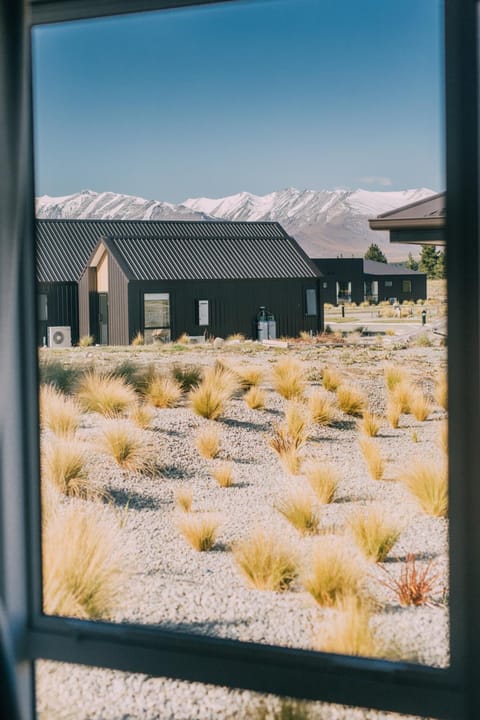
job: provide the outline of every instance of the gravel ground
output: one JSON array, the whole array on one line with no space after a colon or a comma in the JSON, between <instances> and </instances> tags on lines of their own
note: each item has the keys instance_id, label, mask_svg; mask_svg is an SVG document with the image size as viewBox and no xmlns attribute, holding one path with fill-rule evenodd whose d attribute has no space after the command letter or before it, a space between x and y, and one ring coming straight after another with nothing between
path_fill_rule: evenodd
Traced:
<instances>
[{"instance_id":1,"label":"gravel ground","mask_svg":"<svg viewBox=\"0 0 480 720\"><path fill-rule=\"evenodd\" d=\"M296 547L307 564L313 538L301 538L273 506L292 484L306 481L286 474L266 439L274 423L282 417L286 402L274 392L267 377L263 386L268 394L265 410L250 410L241 397L233 398L217 425L222 437L220 458L234 462L234 487L220 488L210 474L215 461L201 459L193 443L196 432L208 422L194 415L185 401L173 409L157 410L151 431L143 431L144 439L160 460L162 475L151 478L122 471L100 451L97 439L107 421L94 414L85 415L78 436L89 443L92 474L114 500L100 511L118 514L125 564L130 569L124 596L113 621L138 622L220 637L311 649L328 622L329 612L319 608L299 584L285 594L249 589L235 566L229 547L255 527L275 528ZM314 426L303 454L306 459L319 458L333 462L342 473L337 502L321 508L321 533L343 533L347 517L356 509L377 502L402 521L405 530L384 566L392 576L398 576L407 553L415 553L421 567L432 559L442 578L432 607L403 608L381 581L386 577L382 569L370 565L364 580L369 593L383 607L375 616L376 631L399 646L402 656L441 668L448 665L448 615L446 605L447 521L423 514L398 479L405 467L417 458L436 460L440 454L437 429L445 414L438 406L423 424L403 415L399 430L382 424L378 441L388 465L383 481L371 481L359 449L356 423L340 412L333 427ZM42 720L73 718L77 720L254 718L258 697L252 693L95 669L42 662L38 664L38 706ZM210 348L114 349L93 348L54 352L66 362L91 362L103 368L127 359L167 368L176 363L211 365L218 356L236 363L263 366L266 370L287 351L302 360L310 381L309 392L319 386L320 370L328 363L368 395L372 411L385 412L384 363L394 362L411 369L412 376L432 395L435 372L446 363L445 347L398 346L389 338L384 345L332 344L316 346L305 343L286 351L245 343L228 345L216 352ZM176 527L175 493L186 486L193 491L193 510L213 512L222 523L214 551L199 554L188 546ZM311 718L358 720L399 717L387 714L316 704L311 705ZM272 712L277 701L271 698L265 701Z\"/></svg>"}]
</instances>

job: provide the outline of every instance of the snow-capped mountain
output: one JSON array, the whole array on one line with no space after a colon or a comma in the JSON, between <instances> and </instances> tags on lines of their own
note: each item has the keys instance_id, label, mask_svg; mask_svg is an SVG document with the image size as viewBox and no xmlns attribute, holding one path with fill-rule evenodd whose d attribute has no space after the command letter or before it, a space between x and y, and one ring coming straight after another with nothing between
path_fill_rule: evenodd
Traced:
<instances>
[{"instance_id":1,"label":"snow-capped mountain","mask_svg":"<svg viewBox=\"0 0 480 720\"><path fill-rule=\"evenodd\" d=\"M406 258L411 246L393 245L388 242L388 234L369 230L367 219L389 210L422 199L434 192L426 188L391 192L374 192L363 190L348 191L342 189L330 191L298 190L293 187L261 196L244 192L218 199L206 198L190 198L179 204L151 200L108 192L98 193L88 190L73 195L62 197L43 196L37 199L37 216L43 218L154 219L212 220L217 219L244 221L277 221L297 240L311 257L344 256L362 256L372 241L377 243L385 253L388 259L393 261Z\"/></svg>"}]
</instances>

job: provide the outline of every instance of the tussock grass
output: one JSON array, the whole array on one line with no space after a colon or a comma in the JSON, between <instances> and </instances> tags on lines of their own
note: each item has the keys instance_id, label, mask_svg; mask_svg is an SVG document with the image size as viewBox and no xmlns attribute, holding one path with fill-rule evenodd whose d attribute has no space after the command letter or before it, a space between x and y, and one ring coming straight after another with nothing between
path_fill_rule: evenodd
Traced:
<instances>
[{"instance_id":1,"label":"tussock grass","mask_svg":"<svg viewBox=\"0 0 480 720\"><path fill-rule=\"evenodd\" d=\"M156 375L155 365L151 364L145 365L140 365L130 360L125 360L114 367L110 372L110 376L121 378L126 384L133 388L138 395L144 397L149 385Z\"/></svg>"},{"instance_id":2,"label":"tussock grass","mask_svg":"<svg viewBox=\"0 0 480 720\"><path fill-rule=\"evenodd\" d=\"M62 439L57 439L43 443L41 465L42 477L53 484L55 488L65 495L87 497L94 493L92 486L87 474L86 465L87 456L85 446L77 441Z\"/></svg>"},{"instance_id":3,"label":"tussock grass","mask_svg":"<svg viewBox=\"0 0 480 720\"><path fill-rule=\"evenodd\" d=\"M185 345L189 345L190 343L190 337L188 333L184 332L177 338L175 342L176 344Z\"/></svg>"},{"instance_id":4,"label":"tussock grass","mask_svg":"<svg viewBox=\"0 0 480 720\"><path fill-rule=\"evenodd\" d=\"M363 416L361 420L359 420L357 424L359 429L361 433L369 437L375 437L378 435L381 425L381 419L377 416L369 411L366 411Z\"/></svg>"},{"instance_id":5,"label":"tussock grass","mask_svg":"<svg viewBox=\"0 0 480 720\"><path fill-rule=\"evenodd\" d=\"M233 467L232 463L221 463L214 467L212 471L212 475L220 487L226 488L231 487L234 483L233 471Z\"/></svg>"},{"instance_id":6,"label":"tussock grass","mask_svg":"<svg viewBox=\"0 0 480 720\"><path fill-rule=\"evenodd\" d=\"M340 385L337 390L337 401L341 410L348 415L359 417L363 415L367 407L367 401L365 396L353 386L345 384L346 385Z\"/></svg>"},{"instance_id":7,"label":"tussock grass","mask_svg":"<svg viewBox=\"0 0 480 720\"><path fill-rule=\"evenodd\" d=\"M446 517L448 509L448 477L446 464L442 463L434 463L419 460L407 470L401 479L409 490L416 498L420 506L425 513L438 517Z\"/></svg>"},{"instance_id":8,"label":"tussock grass","mask_svg":"<svg viewBox=\"0 0 480 720\"><path fill-rule=\"evenodd\" d=\"M321 391L314 391L308 400L308 408L312 422L321 425L328 425L333 421L335 414L334 404L332 402L328 394Z\"/></svg>"},{"instance_id":9,"label":"tussock grass","mask_svg":"<svg viewBox=\"0 0 480 720\"><path fill-rule=\"evenodd\" d=\"M323 386L326 390L334 392L338 389L342 382L342 376L336 369L328 367L324 367L322 375L322 380Z\"/></svg>"},{"instance_id":10,"label":"tussock grass","mask_svg":"<svg viewBox=\"0 0 480 720\"><path fill-rule=\"evenodd\" d=\"M307 442L309 430L309 420L303 405L297 402L289 402L286 407L285 412L285 424L288 435L292 438L293 443L296 448L300 448Z\"/></svg>"},{"instance_id":11,"label":"tussock grass","mask_svg":"<svg viewBox=\"0 0 480 720\"><path fill-rule=\"evenodd\" d=\"M180 386L184 392L188 392L199 385L202 379L203 373L201 367L196 365L182 365L174 364L172 370L172 375L174 379Z\"/></svg>"},{"instance_id":12,"label":"tussock grass","mask_svg":"<svg viewBox=\"0 0 480 720\"><path fill-rule=\"evenodd\" d=\"M265 406L266 397L265 393L260 387L252 386L245 394L244 398L245 402L249 408L254 410L263 409Z\"/></svg>"},{"instance_id":13,"label":"tussock grass","mask_svg":"<svg viewBox=\"0 0 480 720\"><path fill-rule=\"evenodd\" d=\"M198 415L207 419L216 420L223 414L226 404L236 390L236 385L232 373L216 368L207 370L201 383L191 391L189 397L192 410Z\"/></svg>"},{"instance_id":14,"label":"tussock grass","mask_svg":"<svg viewBox=\"0 0 480 720\"><path fill-rule=\"evenodd\" d=\"M359 439L359 443L366 465L373 480L381 480L384 474L385 468L385 464L377 444L373 439L364 436Z\"/></svg>"},{"instance_id":15,"label":"tussock grass","mask_svg":"<svg viewBox=\"0 0 480 720\"><path fill-rule=\"evenodd\" d=\"M207 425L201 429L196 438L195 444L201 456L208 459L213 459L219 454L221 442L221 437L218 429L212 425Z\"/></svg>"},{"instance_id":16,"label":"tussock grass","mask_svg":"<svg viewBox=\"0 0 480 720\"><path fill-rule=\"evenodd\" d=\"M184 512L190 512L192 507L193 498L193 494L190 488L180 488L175 495L175 499L177 507Z\"/></svg>"},{"instance_id":17,"label":"tussock grass","mask_svg":"<svg viewBox=\"0 0 480 720\"><path fill-rule=\"evenodd\" d=\"M139 428L143 430L150 429L152 425L155 415L154 411L149 405L143 404L137 404L131 409L129 416L130 420Z\"/></svg>"},{"instance_id":18,"label":"tussock grass","mask_svg":"<svg viewBox=\"0 0 480 720\"><path fill-rule=\"evenodd\" d=\"M261 590L282 591L287 590L297 575L297 561L296 554L283 538L273 533L257 529L244 539L236 543L232 549L234 558L237 565L251 587Z\"/></svg>"},{"instance_id":19,"label":"tussock grass","mask_svg":"<svg viewBox=\"0 0 480 720\"><path fill-rule=\"evenodd\" d=\"M77 396L80 403L85 410L93 412L97 412L107 417L116 417L126 412L136 401L136 396L134 390L120 377L116 377L109 374L101 374L93 371L89 371L83 377L80 382Z\"/></svg>"},{"instance_id":20,"label":"tussock grass","mask_svg":"<svg viewBox=\"0 0 480 720\"><path fill-rule=\"evenodd\" d=\"M435 387L435 400L444 410L448 410L448 390L447 377L445 373L441 373L438 377Z\"/></svg>"},{"instance_id":21,"label":"tussock grass","mask_svg":"<svg viewBox=\"0 0 480 720\"><path fill-rule=\"evenodd\" d=\"M358 594L364 573L359 559L343 541L323 538L317 541L310 562L308 570L304 572L301 579L305 588L320 606L334 606L347 597Z\"/></svg>"},{"instance_id":22,"label":"tussock grass","mask_svg":"<svg viewBox=\"0 0 480 720\"><path fill-rule=\"evenodd\" d=\"M72 393L76 386L81 376L84 372L84 368L77 366L67 365L60 361L49 359L47 360L41 360L39 364L40 383L43 385L52 385L58 390L65 393Z\"/></svg>"},{"instance_id":23,"label":"tussock grass","mask_svg":"<svg viewBox=\"0 0 480 720\"><path fill-rule=\"evenodd\" d=\"M151 455L146 449L141 436L138 431L125 421L118 420L110 422L103 430L102 439L102 448L123 468L136 472L153 473L155 468L155 464Z\"/></svg>"},{"instance_id":24,"label":"tussock grass","mask_svg":"<svg viewBox=\"0 0 480 720\"><path fill-rule=\"evenodd\" d=\"M376 658L395 659L399 656L397 650L388 644L380 638L379 634L374 632L371 626L372 613L369 607L362 599L355 597L346 597L336 605L335 615L321 629L317 636L315 644L316 649L325 652L354 656Z\"/></svg>"},{"instance_id":25,"label":"tussock grass","mask_svg":"<svg viewBox=\"0 0 480 720\"><path fill-rule=\"evenodd\" d=\"M264 372L262 368L254 366L243 366L239 365L234 368L234 371L238 377L241 387L246 390L260 385L264 377Z\"/></svg>"},{"instance_id":26,"label":"tussock grass","mask_svg":"<svg viewBox=\"0 0 480 720\"><path fill-rule=\"evenodd\" d=\"M289 491L277 504L276 508L291 524L296 529L302 534L315 534L318 530L320 518L315 509L314 502L311 494L301 487L299 487Z\"/></svg>"},{"instance_id":27,"label":"tussock grass","mask_svg":"<svg viewBox=\"0 0 480 720\"><path fill-rule=\"evenodd\" d=\"M135 347L142 346L145 344L144 339L144 335L139 331L133 338L131 342L131 345Z\"/></svg>"},{"instance_id":28,"label":"tussock grass","mask_svg":"<svg viewBox=\"0 0 480 720\"><path fill-rule=\"evenodd\" d=\"M298 474L300 469L301 461L299 451L307 441L308 435L308 425L302 408L293 403L287 408L286 415L286 420L282 423L273 426L273 433L268 444L276 451L285 468L292 474Z\"/></svg>"},{"instance_id":29,"label":"tussock grass","mask_svg":"<svg viewBox=\"0 0 480 720\"><path fill-rule=\"evenodd\" d=\"M440 446L446 455L448 455L448 422L444 420L439 426L439 431L438 433Z\"/></svg>"},{"instance_id":30,"label":"tussock grass","mask_svg":"<svg viewBox=\"0 0 480 720\"><path fill-rule=\"evenodd\" d=\"M384 369L384 374L386 386L389 392L393 392L397 385L404 383L408 383L408 375L406 371L402 367L393 365L386 365Z\"/></svg>"},{"instance_id":31,"label":"tussock grass","mask_svg":"<svg viewBox=\"0 0 480 720\"><path fill-rule=\"evenodd\" d=\"M305 472L308 482L318 501L323 504L327 504L333 502L336 491L339 483L339 478L338 473L332 465L322 462L310 462L306 468Z\"/></svg>"},{"instance_id":32,"label":"tussock grass","mask_svg":"<svg viewBox=\"0 0 480 720\"><path fill-rule=\"evenodd\" d=\"M79 347L89 347L93 345L94 343L94 337L91 335L85 335L81 337L80 338L78 343Z\"/></svg>"},{"instance_id":33,"label":"tussock grass","mask_svg":"<svg viewBox=\"0 0 480 720\"><path fill-rule=\"evenodd\" d=\"M402 407L399 401L393 398L390 398L387 403L387 407L386 412L387 419L390 425L393 429L397 429L399 427L399 423L402 410Z\"/></svg>"},{"instance_id":34,"label":"tussock grass","mask_svg":"<svg viewBox=\"0 0 480 720\"><path fill-rule=\"evenodd\" d=\"M42 527L45 527L46 523L55 515L61 503L61 496L57 487L49 480L42 476L41 481L41 515Z\"/></svg>"},{"instance_id":35,"label":"tussock grass","mask_svg":"<svg viewBox=\"0 0 480 720\"><path fill-rule=\"evenodd\" d=\"M98 517L98 512L76 505L71 505L62 508L47 520L43 533L43 597L44 611L49 614L88 619L110 619L116 607L125 583L125 572L119 552L122 543L116 523L106 517Z\"/></svg>"},{"instance_id":36,"label":"tussock grass","mask_svg":"<svg viewBox=\"0 0 480 720\"><path fill-rule=\"evenodd\" d=\"M412 414L416 420L422 422L426 420L432 411L432 407L430 402L426 396L418 389L412 393L410 400L410 410Z\"/></svg>"},{"instance_id":37,"label":"tussock grass","mask_svg":"<svg viewBox=\"0 0 480 720\"><path fill-rule=\"evenodd\" d=\"M153 405L158 408L173 408L178 402L182 394L182 389L178 382L172 378L164 376L156 376L150 383L146 392L146 399Z\"/></svg>"},{"instance_id":38,"label":"tussock grass","mask_svg":"<svg viewBox=\"0 0 480 720\"><path fill-rule=\"evenodd\" d=\"M214 546L220 521L215 516L208 514L199 514L183 513L177 520L177 527L185 539L191 546L195 550L201 552L211 550Z\"/></svg>"},{"instance_id":39,"label":"tussock grass","mask_svg":"<svg viewBox=\"0 0 480 720\"><path fill-rule=\"evenodd\" d=\"M305 373L300 362L293 358L289 357L284 357L278 361L272 370L272 379L274 388L276 392L287 400L300 399L304 396L306 385Z\"/></svg>"},{"instance_id":40,"label":"tussock grass","mask_svg":"<svg viewBox=\"0 0 480 720\"><path fill-rule=\"evenodd\" d=\"M379 507L373 506L356 512L351 516L348 522L348 528L358 548L360 549L367 559L376 562L383 562L399 538L402 529L399 523L387 517L385 511Z\"/></svg>"},{"instance_id":41,"label":"tussock grass","mask_svg":"<svg viewBox=\"0 0 480 720\"><path fill-rule=\"evenodd\" d=\"M80 410L76 402L71 398L64 395L51 385L44 385L40 387L40 420L42 427L47 428L60 437L73 437L80 424Z\"/></svg>"},{"instance_id":42,"label":"tussock grass","mask_svg":"<svg viewBox=\"0 0 480 720\"><path fill-rule=\"evenodd\" d=\"M414 393L412 387L411 383L402 381L396 385L391 394L391 399L398 404L401 413L408 414L412 411L410 409L412 397Z\"/></svg>"}]
</instances>

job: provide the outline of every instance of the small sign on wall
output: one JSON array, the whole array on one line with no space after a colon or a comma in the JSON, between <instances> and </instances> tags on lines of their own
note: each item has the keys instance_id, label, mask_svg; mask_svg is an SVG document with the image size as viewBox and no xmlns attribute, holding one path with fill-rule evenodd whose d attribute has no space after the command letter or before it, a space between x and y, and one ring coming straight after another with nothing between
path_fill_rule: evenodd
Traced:
<instances>
[{"instance_id":1,"label":"small sign on wall","mask_svg":"<svg viewBox=\"0 0 480 720\"><path fill-rule=\"evenodd\" d=\"M198 316L199 320L198 322L199 326L209 326L209 300L198 300Z\"/></svg>"}]
</instances>

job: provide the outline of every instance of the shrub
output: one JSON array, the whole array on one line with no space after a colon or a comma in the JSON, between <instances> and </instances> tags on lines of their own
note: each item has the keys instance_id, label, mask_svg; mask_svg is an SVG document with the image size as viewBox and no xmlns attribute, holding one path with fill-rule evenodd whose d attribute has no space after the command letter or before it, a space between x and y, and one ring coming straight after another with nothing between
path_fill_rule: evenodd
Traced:
<instances>
[{"instance_id":1,"label":"shrub","mask_svg":"<svg viewBox=\"0 0 480 720\"><path fill-rule=\"evenodd\" d=\"M398 579L391 576L389 572L383 567L382 568L388 579L379 582L392 591L393 591L402 606L413 606L428 605L432 604L432 595L437 591L438 585L439 573L434 570L432 560L421 571L417 568L414 554L408 554Z\"/></svg>"},{"instance_id":2,"label":"shrub","mask_svg":"<svg viewBox=\"0 0 480 720\"><path fill-rule=\"evenodd\" d=\"M175 498L177 506L184 512L189 512L191 511L193 496L191 489L187 488L180 488L177 492Z\"/></svg>"},{"instance_id":3,"label":"shrub","mask_svg":"<svg viewBox=\"0 0 480 720\"><path fill-rule=\"evenodd\" d=\"M244 397L246 403L249 408L255 410L264 408L265 404L265 393L260 387L252 386L246 393Z\"/></svg>"},{"instance_id":4,"label":"shrub","mask_svg":"<svg viewBox=\"0 0 480 720\"><path fill-rule=\"evenodd\" d=\"M265 531L261 529L257 529L246 538L236 543L233 547L233 554L236 564L251 586L260 590L282 591L287 590L296 577L297 560L295 554L282 538L274 534Z\"/></svg>"},{"instance_id":5,"label":"shrub","mask_svg":"<svg viewBox=\"0 0 480 720\"><path fill-rule=\"evenodd\" d=\"M335 392L342 382L342 378L339 372L332 368L326 367L323 369L322 378L323 386L326 390Z\"/></svg>"},{"instance_id":6,"label":"shrub","mask_svg":"<svg viewBox=\"0 0 480 720\"><path fill-rule=\"evenodd\" d=\"M188 543L197 551L207 551L212 549L215 543L217 533L219 525L218 519L211 515L207 514L201 514L195 515L188 513L183 513L181 517L177 518L177 524L178 528Z\"/></svg>"},{"instance_id":7,"label":"shrub","mask_svg":"<svg viewBox=\"0 0 480 720\"><path fill-rule=\"evenodd\" d=\"M395 389L395 387L401 383L406 383L408 380L408 376L406 372L402 367L391 365L387 365L384 369L384 373L385 381L388 391L391 392Z\"/></svg>"},{"instance_id":8,"label":"shrub","mask_svg":"<svg viewBox=\"0 0 480 720\"><path fill-rule=\"evenodd\" d=\"M215 368L207 370L201 383L190 392L190 402L193 411L197 414L208 419L216 420L224 412L227 401L232 397L236 387L230 373Z\"/></svg>"},{"instance_id":9,"label":"shrub","mask_svg":"<svg viewBox=\"0 0 480 720\"><path fill-rule=\"evenodd\" d=\"M304 394L306 386L306 382L303 369L300 362L290 357L284 357L273 367L272 372L273 385L276 392L287 400L296 399L301 399Z\"/></svg>"},{"instance_id":10,"label":"shrub","mask_svg":"<svg viewBox=\"0 0 480 720\"><path fill-rule=\"evenodd\" d=\"M435 463L422 461L418 461L408 470L401 479L409 490L416 498L423 511L428 514L439 517L446 517L448 508L448 478L446 465L442 463Z\"/></svg>"},{"instance_id":11,"label":"shrub","mask_svg":"<svg viewBox=\"0 0 480 720\"><path fill-rule=\"evenodd\" d=\"M137 404L131 409L129 416L130 420L140 429L150 429L155 416L153 409L149 405L143 404Z\"/></svg>"},{"instance_id":12,"label":"shrub","mask_svg":"<svg viewBox=\"0 0 480 720\"><path fill-rule=\"evenodd\" d=\"M226 488L233 486L233 467L232 463L221 463L215 467L212 471L212 475L220 487Z\"/></svg>"},{"instance_id":13,"label":"shrub","mask_svg":"<svg viewBox=\"0 0 480 720\"><path fill-rule=\"evenodd\" d=\"M374 506L363 511L359 511L352 515L348 523L349 529L357 545L367 559L376 562L383 562L397 541L401 533L401 529L399 524L387 518L384 511Z\"/></svg>"},{"instance_id":14,"label":"shrub","mask_svg":"<svg viewBox=\"0 0 480 720\"><path fill-rule=\"evenodd\" d=\"M55 360L42 360L39 364L40 383L52 386L58 390L65 393L71 393L77 385L78 381L84 370L78 366L66 365L59 361Z\"/></svg>"},{"instance_id":15,"label":"shrub","mask_svg":"<svg viewBox=\"0 0 480 720\"><path fill-rule=\"evenodd\" d=\"M86 469L86 462L87 458L85 447L77 441L63 439L46 442L43 445L41 464L42 477L53 484L58 490L66 495L88 497L93 491Z\"/></svg>"},{"instance_id":16,"label":"shrub","mask_svg":"<svg viewBox=\"0 0 480 720\"><path fill-rule=\"evenodd\" d=\"M63 508L48 519L43 532L43 603L45 613L85 619L106 619L111 618L125 584L125 574L119 553L122 544L116 524L104 517L99 518L97 513L83 507L72 505Z\"/></svg>"},{"instance_id":17,"label":"shrub","mask_svg":"<svg viewBox=\"0 0 480 720\"><path fill-rule=\"evenodd\" d=\"M94 340L93 336L89 335L85 335L81 337L80 338L78 343L79 347L89 347L93 345L94 344Z\"/></svg>"},{"instance_id":18,"label":"shrub","mask_svg":"<svg viewBox=\"0 0 480 720\"><path fill-rule=\"evenodd\" d=\"M147 400L153 405L158 408L172 408L177 404L182 394L182 390L177 381L172 378L161 376L156 376L150 383L147 389L146 396Z\"/></svg>"},{"instance_id":19,"label":"shrub","mask_svg":"<svg viewBox=\"0 0 480 720\"><path fill-rule=\"evenodd\" d=\"M421 391L417 391L416 393L412 393L410 401L410 410L413 415L415 419L421 422L425 421L428 417L432 410L431 404L428 399Z\"/></svg>"},{"instance_id":20,"label":"shrub","mask_svg":"<svg viewBox=\"0 0 480 720\"><path fill-rule=\"evenodd\" d=\"M217 428L211 425L207 425L202 429L201 429L196 439L196 446L199 452L204 458L211 459L215 458L219 454L220 448L220 433Z\"/></svg>"},{"instance_id":21,"label":"shrub","mask_svg":"<svg viewBox=\"0 0 480 720\"><path fill-rule=\"evenodd\" d=\"M362 437L359 439L359 443L366 465L373 480L381 480L384 473L385 465L378 446L375 441L367 437Z\"/></svg>"},{"instance_id":22,"label":"shrub","mask_svg":"<svg viewBox=\"0 0 480 720\"><path fill-rule=\"evenodd\" d=\"M180 386L184 392L188 392L193 388L197 387L201 381L202 377L202 371L201 367L194 365L183 365L174 364L172 371L172 375L174 379Z\"/></svg>"},{"instance_id":23,"label":"shrub","mask_svg":"<svg viewBox=\"0 0 480 720\"><path fill-rule=\"evenodd\" d=\"M145 344L144 337L143 333L139 330L136 335L132 338L131 345L135 347L138 346L142 346Z\"/></svg>"},{"instance_id":24,"label":"shrub","mask_svg":"<svg viewBox=\"0 0 480 720\"><path fill-rule=\"evenodd\" d=\"M381 426L381 421L379 417L373 414L369 411L366 411L363 416L361 420L358 421L358 427L361 433L369 437L375 437L377 436Z\"/></svg>"},{"instance_id":25,"label":"shrub","mask_svg":"<svg viewBox=\"0 0 480 720\"><path fill-rule=\"evenodd\" d=\"M399 401L393 398L390 398L387 404L387 411L386 413L388 422L392 428L397 429L399 425L399 423L402 407Z\"/></svg>"},{"instance_id":26,"label":"shrub","mask_svg":"<svg viewBox=\"0 0 480 720\"><path fill-rule=\"evenodd\" d=\"M320 606L333 606L346 597L358 594L360 589L360 584L363 577L363 569L358 559L344 543L324 538L317 541L310 563L309 570L303 574L302 579L305 588Z\"/></svg>"},{"instance_id":27,"label":"shrub","mask_svg":"<svg viewBox=\"0 0 480 720\"><path fill-rule=\"evenodd\" d=\"M333 466L322 462L310 462L305 471L306 476L311 488L319 502L323 504L327 504L333 501L338 486L339 480L338 474Z\"/></svg>"},{"instance_id":28,"label":"shrub","mask_svg":"<svg viewBox=\"0 0 480 720\"><path fill-rule=\"evenodd\" d=\"M310 493L301 488L290 490L288 494L276 505L276 509L302 534L316 534L319 524L319 517L314 508L314 503Z\"/></svg>"},{"instance_id":29,"label":"shrub","mask_svg":"<svg viewBox=\"0 0 480 720\"><path fill-rule=\"evenodd\" d=\"M329 425L334 418L335 414L334 406L328 394L320 391L316 391L308 398L308 408L312 422L322 425Z\"/></svg>"},{"instance_id":30,"label":"shrub","mask_svg":"<svg viewBox=\"0 0 480 720\"><path fill-rule=\"evenodd\" d=\"M435 400L444 410L448 410L448 390L447 377L445 373L441 373L438 378L435 387Z\"/></svg>"},{"instance_id":31,"label":"shrub","mask_svg":"<svg viewBox=\"0 0 480 720\"><path fill-rule=\"evenodd\" d=\"M108 454L112 456L121 467L131 471L149 473L154 471L154 462L150 454L147 452L141 437L137 431L124 421L113 421L103 430L102 443L103 447Z\"/></svg>"},{"instance_id":32,"label":"shrub","mask_svg":"<svg viewBox=\"0 0 480 720\"><path fill-rule=\"evenodd\" d=\"M58 436L63 437L72 437L75 433L80 423L80 411L78 406L74 400L65 396L57 390L51 385L44 385L40 387L40 421L42 426L49 429Z\"/></svg>"},{"instance_id":33,"label":"shrub","mask_svg":"<svg viewBox=\"0 0 480 720\"><path fill-rule=\"evenodd\" d=\"M83 376L80 383L78 391L78 400L85 410L99 413L107 417L115 417L125 412L129 407L135 403L136 397L133 389L127 385L123 379L119 377L115 377L109 374L97 374L96 372L90 371Z\"/></svg>"},{"instance_id":34,"label":"shrub","mask_svg":"<svg viewBox=\"0 0 480 720\"><path fill-rule=\"evenodd\" d=\"M340 385L337 390L337 399L340 409L347 414L353 416L362 416L367 406L367 402L365 397L362 393L352 386L348 385Z\"/></svg>"}]
</instances>

